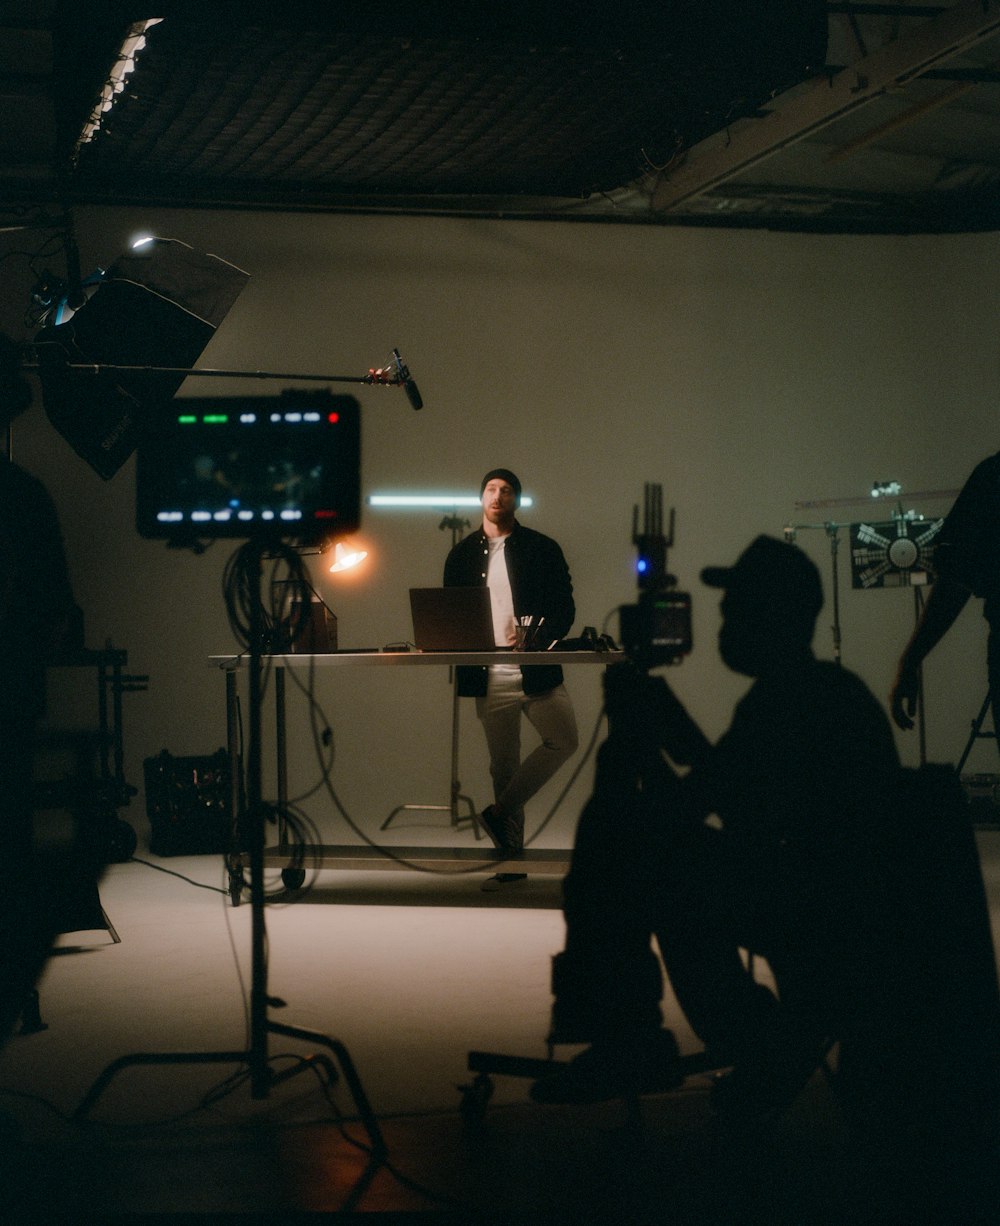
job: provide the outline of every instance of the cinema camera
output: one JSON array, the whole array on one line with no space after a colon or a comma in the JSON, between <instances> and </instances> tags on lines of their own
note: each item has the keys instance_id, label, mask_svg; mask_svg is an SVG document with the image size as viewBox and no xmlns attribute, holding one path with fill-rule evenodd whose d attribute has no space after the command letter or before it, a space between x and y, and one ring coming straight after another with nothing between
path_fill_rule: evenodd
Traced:
<instances>
[{"instance_id":1,"label":"cinema camera","mask_svg":"<svg viewBox=\"0 0 1000 1226\"><path fill-rule=\"evenodd\" d=\"M676 589L677 579L667 571L667 549L673 546L674 510L670 511L669 536L664 536L662 486L647 483L644 488L643 530L638 531L639 507L633 507L633 540L638 552L636 567L639 595L637 603L619 608L620 639L624 650L632 662L643 670L676 663L692 650L691 595Z\"/></svg>"}]
</instances>

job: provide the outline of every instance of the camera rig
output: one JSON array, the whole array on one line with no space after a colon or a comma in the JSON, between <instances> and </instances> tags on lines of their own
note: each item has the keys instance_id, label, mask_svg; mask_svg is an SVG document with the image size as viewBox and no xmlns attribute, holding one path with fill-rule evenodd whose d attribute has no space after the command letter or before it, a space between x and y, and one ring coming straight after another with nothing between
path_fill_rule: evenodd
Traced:
<instances>
[{"instance_id":1,"label":"camera rig","mask_svg":"<svg viewBox=\"0 0 1000 1226\"><path fill-rule=\"evenodd\" d=\"M638 667L645 669L676 663L692 650L691 595L676 588L677 580L667 569L667 552L674 544L674 509L669 513L669 536L663 534L663 505L662 486L646 483L644 487L643 526L639 532L639 507L633 506L633 541L637 549L636 571L639 594L637 603L619 608L620 638L625 652Z\"/></svg>"}]
</instances>

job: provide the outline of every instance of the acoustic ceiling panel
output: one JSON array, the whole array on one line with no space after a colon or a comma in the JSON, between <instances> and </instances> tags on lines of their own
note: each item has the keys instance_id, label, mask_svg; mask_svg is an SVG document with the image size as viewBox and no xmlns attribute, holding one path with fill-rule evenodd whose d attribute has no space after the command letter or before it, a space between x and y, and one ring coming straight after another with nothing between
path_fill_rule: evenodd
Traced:
<instances>
[{"instance_id":1,"label":"acoustic ceiling panel","mask_svg":"<svg viewBox=\"0 0 1000 1226\"><path fill-rule=\"evenodd\" d=\"M80 148L74 176L74 190L206 199L219 197L310 201L357 192L399 195L524 195L577 197L618 189L771 96L822 63L826 23L823 7L810 2L724 0L629 7L628 20L609 17L608 6L580 4L512 5L479 17L444 3L402 6L375 1L371 4L273 7L207 6L211 20L185 4L150 30L125 89L93 139Z\"/></svg>"}]
</instances>

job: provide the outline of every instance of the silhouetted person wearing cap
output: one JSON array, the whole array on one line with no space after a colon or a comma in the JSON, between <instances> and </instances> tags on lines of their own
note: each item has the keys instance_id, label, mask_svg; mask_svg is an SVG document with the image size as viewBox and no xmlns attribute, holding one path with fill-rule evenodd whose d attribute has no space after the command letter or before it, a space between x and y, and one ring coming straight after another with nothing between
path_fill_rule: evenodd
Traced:
<instances>
[{"instance_id":1,"label":"silhouetted person wearing cap","mask_svg":"<svg viewBox=\"0 0 1000 1226\"><path fill-rule=\"evenodd\" d=\"M599 752L594 793L583 811L564 893L567 944L553 965L553 1041L593 1044L561 1071L534 1084L533 1097L546 1102L596 1101L630 1090L664 1090L679 1083L674 1036L662 1029L660 965L650 944L654 935L676 999L707 1050L734 1070L717 1087L716 1106L737 1120L763 1114L790 1102L817 1066L829 1037L881 1031L887 1026L885 983L892 949L882 873L894 824L899 762L886 715L862 682L845 668L815 658L810 645L823 598L819 571L797 546L759 536L730 568L707 568L702 580L723 590L719 652L726 666L754 680L718 743L710 744L660 677L649 677L627 663L608 670L605 686L609 736ZM739 954L743 948L768 959L781 1000L755 981Z\"/></svg>"},{"instance_id":2,"label":"silhouetted person wearing cap","mask_svg":"<svg viewBox=\"0 0 1000 1226\"><path fill-rule=\"evenodd\" d=\"M564 685L562 669L557 664L520 667L514 660L509 664L457 668L458 694L474 698L489 752L494 801L479 817L483 827L502 855L517 856L524 846L524 805L577 749L578 737L573 706ZM516 646L516 626L530 621L529 648L543 650L567 634L575 617L572 583L563 552L555 540L519 523L515 514L521 498L521 483L514 473L502 468L489 471L481 481L482 526L459 542L449 553L444 570L444 586L489 586L496 644L500 648ZM521 754L521 718L524 714L542 740L522 761ZM523 880L525 874L503 873L491 878L485 889Z\"/></svg>"}]
</instances>

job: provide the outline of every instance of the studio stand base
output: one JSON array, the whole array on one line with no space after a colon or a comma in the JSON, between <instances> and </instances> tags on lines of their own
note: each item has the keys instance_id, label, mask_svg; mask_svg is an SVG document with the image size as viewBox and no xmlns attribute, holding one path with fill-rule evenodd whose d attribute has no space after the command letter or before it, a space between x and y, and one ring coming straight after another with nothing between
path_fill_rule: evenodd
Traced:
<instances>
[{"instance_id":1,"label":"studio stand base","mask_svg":"<svg viewBox=\"0 0 1000 1226\"><path fill-rule=\"evenodd\" d=\"M212 1064L227 1064L246 1067L251 1073L252 1094L253 1098L266 1098L275 1087L304 1072L317 1071L326 1078L326 1085L335 1085L340 1078L331 1056L322 1053L306 1056L292 1067L279 1072L266 1068L261 1086L259 1076L255 1078L253 1053L248 1050L236 1051L215 1051L183 1051L172 1053L134 1053L118 1058L106 1067L91 1087L72 1116L74 1122L84 1122L114 1078L127 1068L137 1067ZM384 1162L388 1151L377 1120L372 1110L346 1047L338 1041L316 1032L268 1021L266 1032L326 1047L336 1059L369 1139L372 1164Z\"/></svg>"}]
</instances>

